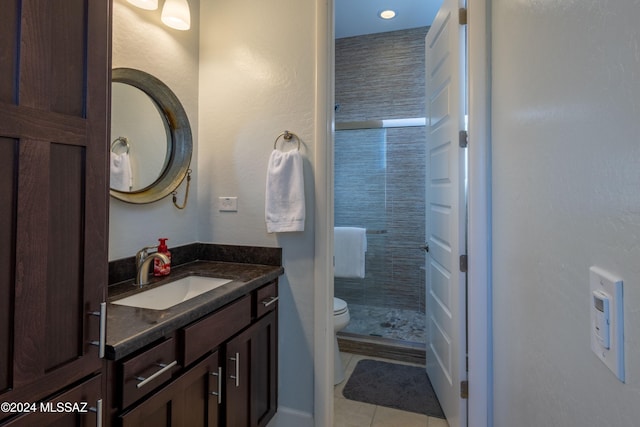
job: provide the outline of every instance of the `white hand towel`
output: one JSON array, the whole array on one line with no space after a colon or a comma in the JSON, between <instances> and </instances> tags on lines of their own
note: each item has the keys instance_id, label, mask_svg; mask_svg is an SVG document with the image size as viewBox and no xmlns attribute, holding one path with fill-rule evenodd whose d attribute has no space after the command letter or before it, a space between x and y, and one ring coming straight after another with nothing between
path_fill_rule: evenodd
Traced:
<instances>
[{"instance_id":1,"label":"white hand towel","mask_svg":"<svg viewBox=\"0 0 640 427\"><path fill-rule=\"evenodd\" d=\"M115 190L122 191L130 191L133 183L132 178L131 166L129 154L125 152L120 154L117 154L111 151L110 172L110 187Z\"/></svg>"},{"instance_id":2,"label":"white hand towel","mask_svg":"<svg viewBox=\"0 0 640 427\"><path fill-rule=\"evenodd\" d=\"M334 227L334 276L346 278L365 278L365 255L367 248L366 229L354 227Z\"/></svg>"},{"instance_id":3,"label":"white hand towel","mask_svg":"<svg viewBox=\"0 0 640 427\"><path fill-rule=\"evenodd\" d=\"M303 162L299 151L292 151L284 152L275 149L271 154L268 165L266 184L265 205L265 216L268 233L304 231L305 215L305 202L303 168Z\"/></svg>"}]
</instances>

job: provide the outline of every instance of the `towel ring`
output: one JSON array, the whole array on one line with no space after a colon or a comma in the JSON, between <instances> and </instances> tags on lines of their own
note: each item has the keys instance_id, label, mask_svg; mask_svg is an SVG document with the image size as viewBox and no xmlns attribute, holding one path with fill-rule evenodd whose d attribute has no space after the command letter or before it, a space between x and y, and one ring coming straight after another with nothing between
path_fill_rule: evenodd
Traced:
<instances>
[{"instance_id":1,"label":"towel ring","mask_svg":"<svg viewBox=\"0 0 640 427\"><path fill-rule=\"evenodd\" d=\"M111 147L111 151L113 152L118 143L126 147L126 153L129 154L130 149L130 145L127 138L125 137L118 137L112 142Z\"/></svg>"},{"instance_id":2,"label":"towel ring","mask_svg":"<svg viewBox=\"0 0 640 427\"><path fill-rule=\"evenodd\" d=\"M283 137L285 141L290 141L293 137L294 139L294 136L297 141L297 146L298 152L300 149L300 141L299 137L295 134L286 130L282 133L275 139L274 144L274 149L276 149L278 141L281 137Z\"/></svg>"}]
</instances>

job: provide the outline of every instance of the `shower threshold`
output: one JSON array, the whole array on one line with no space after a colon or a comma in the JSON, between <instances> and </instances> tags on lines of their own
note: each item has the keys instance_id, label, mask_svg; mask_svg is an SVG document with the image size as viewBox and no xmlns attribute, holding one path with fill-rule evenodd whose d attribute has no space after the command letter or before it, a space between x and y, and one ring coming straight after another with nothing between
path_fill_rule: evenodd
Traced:
<instances>
[{"instance_id":1,"label":"shower threshold","mask_svg":"<svg viewBox=\"0 0 640 427\"><path fill-rule=\"evenodd\" d=\"M426 347L425 343L418 343L376 336L368 336L346 332L338 332L337 337L340 351L369 356L378 357L423 365L426 365Z\"/></svg>"}]
</instances>

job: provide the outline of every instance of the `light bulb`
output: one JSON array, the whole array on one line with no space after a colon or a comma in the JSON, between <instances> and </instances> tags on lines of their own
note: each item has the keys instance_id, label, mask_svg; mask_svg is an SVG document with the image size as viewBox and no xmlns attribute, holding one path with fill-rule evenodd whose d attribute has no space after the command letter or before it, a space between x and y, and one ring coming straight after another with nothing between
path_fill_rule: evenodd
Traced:
<instances>
[{"instance_id":1,"label":"light bulb","mask_svg":"<svg viewBox=\"0 0 640 427\"><path fill-rule=\"evenodd\" d=\"M179 30L186 30L190 29L190 12L187 0L166 0L162 10L161 19L164 24L172 28Z\"/></svg>"}]
</instances>

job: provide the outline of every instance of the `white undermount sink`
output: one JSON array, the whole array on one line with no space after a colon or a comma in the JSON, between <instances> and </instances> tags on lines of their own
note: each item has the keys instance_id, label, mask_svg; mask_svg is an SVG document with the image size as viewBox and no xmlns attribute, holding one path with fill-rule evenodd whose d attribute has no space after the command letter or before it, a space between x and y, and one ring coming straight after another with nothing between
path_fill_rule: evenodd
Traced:
<instances>
[{"instance_id":1,"label":"white undermount sink","mask_svg":"<svg viewBox=\"0 0 640 427\"><path fill-rule=\"evenodd\" d=\"M164 310L209 291L224 285L232 281L228 279L217 278L198 276L189 276L152 289L135 294L112 302L114 304L142 308L157 310Z\"/></svg>"}]
</instances>

